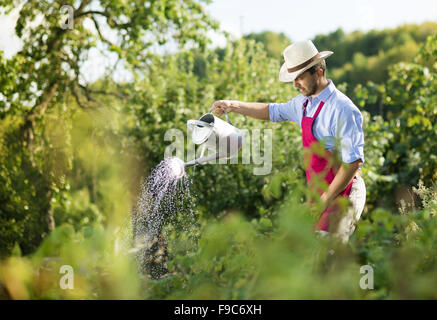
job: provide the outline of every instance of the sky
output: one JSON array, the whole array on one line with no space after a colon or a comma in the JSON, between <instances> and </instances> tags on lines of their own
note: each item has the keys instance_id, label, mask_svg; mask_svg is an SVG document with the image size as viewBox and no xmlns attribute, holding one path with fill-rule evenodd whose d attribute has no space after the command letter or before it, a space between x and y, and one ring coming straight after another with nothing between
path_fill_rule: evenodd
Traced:
<instances>
[{"instance_id":1,"label":"sky","mask_svg":"<svg viewBox=\"0 0 437 320\"><path fill-rule=\"evenodd\" d=\"M16 10L9 15L0 15L0 49L5 53L6 57L9 57L20 48L21 44L20 39L14 35L14 29L19 12Z\"/></svg>"},{"instance_id":2,"label":"sky","mask_svg":"<svg viewBox=\"0 0 437 320\"><path fill-rule=\"evenodd\" d=\"M297 41L314 38L316 34L324 34L334 31L340 27L346 32L358 30L367 31L373 29L393 28L405 23L420 23L426 21L437 21L437 0L332 0L328 1L314 0L310 1L282 0L214 0L211 4L205 5L210 15L218 21L223 29L229 32L236 38L246 33L268 30L276 32L284 32L293 41ZM13 55L21 46L20 40L14 35L15 22L18 16L18 10L14 10L9 16L0 15L0 50L4 51L6 57ZM91 81L99 76L99 70L104 68L109 62L104 62L101 56L93 54L88 64L91 76L86 80ZM214 46L222 46L226 43L224 37L216 33L210 33Z\"/></svg>"},{"instance_id":3,"label":"sky","mask_svg":"<svg viewBox=\"0 0 437 320\"><path fill-rule=\"evenodd\" d=\"M216 0L206 7L212 17L219 21L223 29L238 37L243 33L258 32L266 30L285 33L294 41L312 39L315 35L329 33L341 27L345 32L360 30L367 31L373 29L393 28L405 23L420 23L426 21L437 21L437 0L333 0L327 1L313 0L309 1L283 0ZM213 39L218 43L224 40L216 35Z\"/></svg>"}]
</instances>

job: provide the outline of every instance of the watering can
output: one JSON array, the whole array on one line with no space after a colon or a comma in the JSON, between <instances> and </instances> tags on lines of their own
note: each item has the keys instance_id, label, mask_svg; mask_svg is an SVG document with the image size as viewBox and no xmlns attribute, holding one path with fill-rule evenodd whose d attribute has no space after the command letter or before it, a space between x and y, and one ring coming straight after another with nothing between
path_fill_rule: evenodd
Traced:
<instances>
[{"instance_id":1,"label":"watering can","mask_svg":"<svg viewBox=\"0 0 437 320\"><path fill-rule=\"evenodd\" d=\"M209 151L209 155L184 163L184 167L189 167L221 158L229 159L236 155L242 146L243 136L240 130L233 125L229 118L228 113L224 110L227 122L213 115L212 112L205 114L198 120L188 120L187 125L192 131L192 139L195 144L204 146Z\"/></svg>"}]
</instances>

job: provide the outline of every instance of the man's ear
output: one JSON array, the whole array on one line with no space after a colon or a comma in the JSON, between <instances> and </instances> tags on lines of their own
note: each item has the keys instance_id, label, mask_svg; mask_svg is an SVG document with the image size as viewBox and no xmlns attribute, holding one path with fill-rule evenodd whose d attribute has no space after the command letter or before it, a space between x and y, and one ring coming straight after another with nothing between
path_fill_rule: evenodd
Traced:
<instances>
[{"instance_id":1,"label":"man's ear","mask_svg":"<svg viewBox=\"0 0 437 320\"><path fill-rule=\"evenodd\" d=\"M319 77L323 77L324 76L324 72L322 68L318 68L317 71L317 73Z\"/></svg>"}]
</instances>

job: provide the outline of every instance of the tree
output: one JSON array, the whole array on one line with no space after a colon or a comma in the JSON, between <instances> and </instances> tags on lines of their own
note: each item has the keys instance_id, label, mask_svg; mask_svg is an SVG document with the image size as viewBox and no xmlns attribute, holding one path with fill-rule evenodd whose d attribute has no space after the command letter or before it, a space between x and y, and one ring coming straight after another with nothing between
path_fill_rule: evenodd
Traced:
<instances>
[{"instance_id":1,"label":"tree","mask_svg":"<svg viewBox=\"0 0 437 320\"><path fill-rule=\"evenodd\" d=\"M391 129L394 134L394 138L388 150L386 160L386 169L399 175L399 182L406 185L417 184L420 178L426 185L431 185L431 182L437 180L437 115L436 111L437 99L437 70L435 62L437 58L437 33L433 36L429 36L417 55L414 63L401 63L393 66L390 71L390 78L386 86L386 95L385 100L391 110L389 116L391 123ZM435 64L431 69L425 65L430 61Z\"/></svg>"},{"instance_id":2,"label":"tree","mask_svg":"<svg viewBox=\"0 0 437 320\"><path fill-rule=\"evenodd\" d=\"M437 30L437 24L433 22L426 22L419 25L413 25L405 24L393 29L373 30L365 33L361 31L357 31L347 34L340 28L331 33L318 35L314 39L314 43L320 51L326 50L330 50L335 53L327 60L328 76L332 78L335 82L348 82L348 90L347 94L351 95L354 87L358 84L364 85L368 81L372 81L381 84L389 79L389 66L399 62L411 62L420 47L426 39L427 36L434 34ZM378 106L372 106L375 110Z\"/></svg>"},{"instance_id":3,"label":"tree","mask_svg":"<svg viewBox=\"0 0 437 320\"><path fill-rule=\"evenodd\" d=\"M60 118L58 123L62 123L62 119L74 104L66 102L72 97L79 108L86 109L102 106L100 98L109 95L123 97L123 92L102 87L96 88L85 81L82 66L94 47L115 55L117 62L136 75L149 66L152 57L151 48L173 42L181 46L189 44L204 47L207 42L206 32L212 28L217 28L217 24L208 17L199 0L140 1L104 0L59 1L47 0L40 1L32 0L21 6L15 32L23 41L22 49L8 61L0 54L0 82L1 86L0 119L9 127L2 129L1 166L1 180L7 182L2 190L1 219L5 228L14 229L14 219L20 216L24 222L36 212L42 216L37 220L34 234L39 240L55 225L52 215L51 201L62 188L62 174L53 170L53 166L46 165L52 157L50 136L44 129L47 124L47 114L57 111ZM17 0L7 0L2 2L1 8L7 13L22 4ZM23 212L21 196L26 194L30 213ZM62 15L61 7L68 4L72 10L72 17ZM9 242L17 241L24 246L25 240L17 236L21 230ZM23 252L31 251L41 241L37 240ZM71 29L64 25L71 17L74 23ZM68 141L68 130L62 133ZM14 189L19 198L13 198ZM27 186L19 182L30 181ZM41 204L32 208L35 203Z\"/></svg>"},{"instance_id":4,"label":"tree","mask_svg":"<svg viewBox=\"0 0 437 320\"><path fill-rule=\"evenodd\" d=\"M258 33L252 33L248 34L243 37L244 39L253 40L257 42L263 43L269 57L272 57L277 59L281 59L282 53L286 46L292 43L290 39L286 34L282 33L277 33L269 31L265 31Z\"/></svg>"}]
</instances>

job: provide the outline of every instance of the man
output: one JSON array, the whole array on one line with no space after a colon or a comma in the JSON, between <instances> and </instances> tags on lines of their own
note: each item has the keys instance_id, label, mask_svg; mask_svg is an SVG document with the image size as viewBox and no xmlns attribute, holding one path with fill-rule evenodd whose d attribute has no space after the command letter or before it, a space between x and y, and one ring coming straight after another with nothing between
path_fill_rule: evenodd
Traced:
<instances>
[{"instance_id":1,"label":"man","mask_svg":"<svg viewBox=\"0 0 437 320\"><path fill-rule=\"evenodd\" d=\"M366 194L365 185L360 173L360 168L364 162L364 136L362 128L363 119L360 111L348 97L338 90L330 79L325 78L326 65L325 59L334 53L330 51L318 52L311 40L292 43L283 51L284 61L279 73L279 80L283 82L292 82L301 94L285 103L269 103L245 102L233 100L221 100L214 102L211 109L220 116L224 110L249 116L258 119L269 120L273 122L286 120L298 123L302 129L302 137L305 159L306 174L308 186L320 194L320 199L324 206L318 223L316 227L320 234L325 235L330 233L346 242L355 229L355 222L359 219L364 208ZM338 203L340 197L347 197L353 205L345 213L341 213ZM317 181L324 181L328 187L322 188ZM336 163L335 158L336 153L341 156L341 161ZM325 146L320 153L320 146Z\"/></svg>"}]
</instances>

